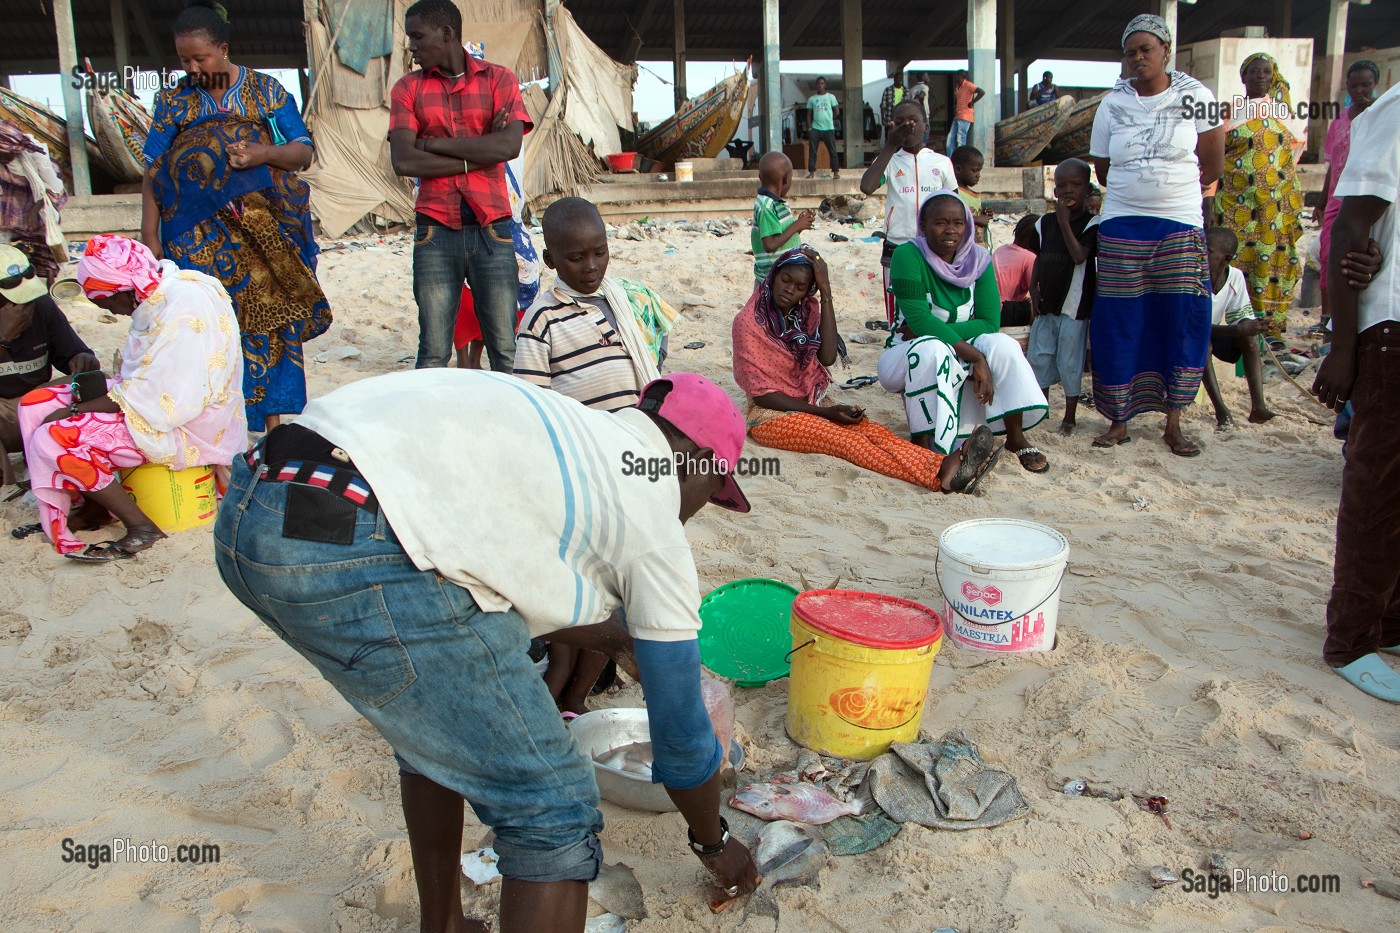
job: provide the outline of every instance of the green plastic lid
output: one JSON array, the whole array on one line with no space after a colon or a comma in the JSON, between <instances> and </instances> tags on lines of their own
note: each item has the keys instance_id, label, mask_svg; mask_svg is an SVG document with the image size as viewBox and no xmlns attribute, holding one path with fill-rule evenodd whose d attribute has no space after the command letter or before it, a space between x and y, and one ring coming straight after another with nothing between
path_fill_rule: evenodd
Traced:
<instances>
[{"instance_id":1,"label":"green plastic lid","mask_svg":"<svg viewBox=\"0 0 1400 933\"><path fill-rule=\"evenodd\" d=\"M724 584L703 597L699 610L703 626L699 634L699 645L703 664L717 675L734 680L739 687L756 687L789 674L790 664L788 657L792 644L789 626L792 604L799 591L789 584L766 578L747 578Z\"/></svg>"}]
</instances>

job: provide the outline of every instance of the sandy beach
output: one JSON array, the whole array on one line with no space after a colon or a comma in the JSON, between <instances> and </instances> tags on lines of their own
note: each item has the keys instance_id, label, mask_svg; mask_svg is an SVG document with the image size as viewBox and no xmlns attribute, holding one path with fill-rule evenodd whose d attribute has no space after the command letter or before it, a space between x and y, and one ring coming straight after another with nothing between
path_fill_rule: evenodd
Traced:
<instances>
[{"instance_id":1,"label":"sandy beach","mask_svg":"<svg viewBox=\"0 0 1400 933\"><path fill-rule=\"evenodd\" d=\"M1400 725L1393 708L1348 686L1320 660L1342 460L1326 414L1281 380L1267 386L1275 421L1249 426L1244 382L1218 367L1238 427L1217 433L1208 405L1192 407L1182 421L1204 455L1182 460L1160 442L1161 415L1133 422L1134 444L1105 451L1089 447L1105 419L1083 410L1075 437L1057 436L1063 397L1053 389L1050 420L1030 435L1052 462L1049 474L1035 477L1006 457L975 496L941 496L826 458L780 452L781 476L748 479L749 516L708 508L687 526L705 591L741 576L830 582L941 606L934 566L939 532L961 519L1001 516L1045 522L1071 540L1056 652L1004 659L944 646L936 664L922 727L932 737L961 726L991 766L1014 774L1031 805L1030 817L995 829L953 833L908 826L876 852L831 861L816 888L779 888L779 931L1011 931L1380 930L1395 927L1400 906L1359 884L1400 872ZM131 562L91 567L60 559L43 538L0 538L8 596L0 608L0 801L1 929L235 932L329 930L392 932L418 930L417 899L390 749L311 668L236 602L216 576L208 529L179 533ZM310 394L412 365L417 333L407 234L323 243L320 273L337 321L307 352ZM740 397L731 375L730 322L753 282L746 217L728 236L669 228L641 240L614 239L612 273L647 281L683 312L667 368L703 372ZM679 814L647 815L604 804L606 858L635 868L650 916L627 925L635 933L774 930L773 921L736 908L712 917ZM863 321L882 316L877 243L829 242L828 233L852 230L825 221L804 238L828 257L842 333L865 334ZM1209 852L1253 873L1338 875L1340 893L1205 893L1149 886L1148 867L1203 868ZM783 733L787 681L737 693L737 717L751 775L791 767L798 749ZM91 845L120 838L135 844L217 843L218 864L65 863L63 839ZM105 361L122 344L128 324L84 303L67 306L76 328ZM1060 789L1068 779L1170 798L1169 823L1126 800L1066 797ZM835 394L902 432L902 405L878 386ZM874 372L880 345L854 344L836 382ZM469 912L494 915L500 887L465 885ZM0 505L0 527L34 521L32 498ZM1306 345L1297 333L1317 320L1295 314L1290 345ZM603 702L640 706L636 686ZM467 849L486 833L468 815ZM1010 239L1010 216L993 225L1000 243Z\"/></svg>"}]
</instances>

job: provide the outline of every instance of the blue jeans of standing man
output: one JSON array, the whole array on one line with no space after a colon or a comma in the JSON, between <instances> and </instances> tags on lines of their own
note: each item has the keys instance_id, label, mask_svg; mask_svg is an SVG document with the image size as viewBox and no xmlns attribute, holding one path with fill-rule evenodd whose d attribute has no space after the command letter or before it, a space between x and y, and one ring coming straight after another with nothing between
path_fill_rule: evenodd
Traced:
<instances>
[{"instance_id":1,"label":"blue jeans of standing man","mask_svg":"<svg viewBox=\"0 0 1400 933\"><path fill-rule=\"evenodd\" d=\"M965 120L953 119L946 141L947 149L946 154L951 157L952 153L961 146L970 145L970 133L973 123Z\"/></svg>"},{"instance_id":2,"label":"blue jeans of standing man","mask_svg":"<svg viewBox=\"0 0 1400 933\"><path fill-rule=\"evenodd\" d=\"M423 214L418 214L413 253L413 290L419 313L420 336L415 368L447 367L453 352L453 334L464 282L470 286L491 370L510 373L513 368L515 335L518 318L518 268L509 216L481 226L466 202L462 205L463 227L456 231Z\"/></svg>"},{"instance_id":3,"label":"blue jeans of standing man","mask_svg":"<svg viewBox=\"0 0 1400 933\"><path fill-rule=\"evenodd\" d=\"M500 871L508 878L537 882L594 879L601 858L599 798L591 763L574 747L548 691L527 655L528 631L517 612L482 612L468 591L433 572L417 570L384 517L357 508L349 544L324 543L282 537L291 483L265 481L237 456L215 526L216 568L233 595L310 663L381 734L407 768L464 797L483 824L493 827Z\"/></svg>"}]
</instances>

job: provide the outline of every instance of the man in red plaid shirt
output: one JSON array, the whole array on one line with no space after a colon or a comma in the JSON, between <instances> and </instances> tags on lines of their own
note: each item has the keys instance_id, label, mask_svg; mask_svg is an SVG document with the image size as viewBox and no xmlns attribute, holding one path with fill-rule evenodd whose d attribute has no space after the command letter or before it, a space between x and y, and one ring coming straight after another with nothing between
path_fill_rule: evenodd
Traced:
<instances>
[{"instance_id":1,"label":"man in red plaid shirt","mask_svg":"<svg viewBox=\"0 0 1400 933\"><path fill-rule=\"evenodd\" d=\"M422 179L417 198L416 233L413 256L414 289L420 328L416 368L447 366L453 350L452 335L464 280L471 288L492 370L511 373L513 367L518 279L504 164L519 154L524 133L532 126L522 101L516 76L507 68L471 58L464 52L460 12L452 0L421 0L407 9L405 24L410 53L420 69L403 76L392 89L389 140L392 165L396 175Z\"/></svg>"}]
</instances>

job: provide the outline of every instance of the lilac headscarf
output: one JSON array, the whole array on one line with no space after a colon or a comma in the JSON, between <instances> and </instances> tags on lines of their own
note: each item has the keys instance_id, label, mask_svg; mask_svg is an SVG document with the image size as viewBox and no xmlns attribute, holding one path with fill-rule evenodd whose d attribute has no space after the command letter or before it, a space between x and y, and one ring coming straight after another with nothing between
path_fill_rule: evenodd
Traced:
<instances>
[{"instance_id":1,"label":"lilac headscarf","mask_svg":"<svg viewBox=\"0 0 1400 933\"><path fill-rule=\"evenodd\" d=\"M991 263L991 254L976 242L976 230L971 210L954 190L945 188L930 194L919 206L918 214L920 234L912 241L938 277L952 286L961 288L972 287ZM966 221L964 236L951 263L946 262L931 249L922 232L923 210L929 201L944 195L953 197L963 208Z\"/></svg>"}]
</instances>

